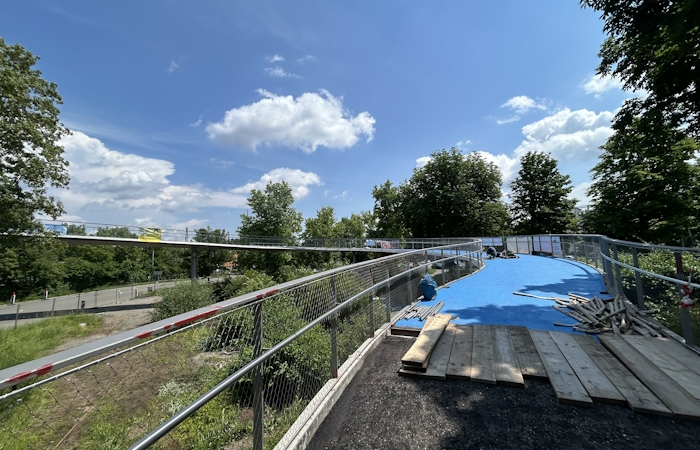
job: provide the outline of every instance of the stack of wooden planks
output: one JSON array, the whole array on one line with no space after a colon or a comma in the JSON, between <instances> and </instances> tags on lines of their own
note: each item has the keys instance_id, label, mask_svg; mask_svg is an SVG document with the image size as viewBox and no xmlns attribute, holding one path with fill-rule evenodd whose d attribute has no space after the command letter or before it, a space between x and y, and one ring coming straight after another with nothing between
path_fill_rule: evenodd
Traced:
<instances>
[{"instance_id":1,"label":"stack of wooden planks","mask_svg":"<svg viewBox=\"0 0 700 450\"><path fill-rule=\"evenodd\" d=\"M397 320L406 319L417 318L421 321L425 320L429 317L438 314L444 305L444 302L440 301L435 304L430 306L421 306L417 305L408 310L403 316Z\"/></svg>"},{"instance_id":2,"label":"stack of wooden planks","mask_svg":"<svg viewBox=\"0 0 700 450\"><path fill-rule=\"evenodd\" d=\"M641 311L629 301L625 301L621 295L609 300L603 300L597 297L590 299L570 293L568 300L564 299L553 299L557 304L553 308L577 321L577 323L571 324L553 323L558 326L572 326L574 331L584 332L590 334L611 333L617 335L630 335L635 333L639 335L656 337L661 335L661 327L643 313L654 313L654 310Z\"/></svg>"},{"instance_id":3,"label":"stack of wooden planks","mask_svg":"<svg viewBox=\"0 0 700 450\"><path fill-rule=\"evenodd\" d=\"M419 373L428 378L440 378L444 379L444 375L441 376L438 374L443 373L450 355L452 341L449 341L449 347L446 339L441 339L447 328L452 317L451 315L443 314L439 314L434 316L429 317L421 332L415 342L402 359L402 366L399 372L404 374ZM452 340L454 335L450 333ZM439 341L443 344L438 345ZM431 356L433 364L431 365Z\"/></svg>"}]
</instances>

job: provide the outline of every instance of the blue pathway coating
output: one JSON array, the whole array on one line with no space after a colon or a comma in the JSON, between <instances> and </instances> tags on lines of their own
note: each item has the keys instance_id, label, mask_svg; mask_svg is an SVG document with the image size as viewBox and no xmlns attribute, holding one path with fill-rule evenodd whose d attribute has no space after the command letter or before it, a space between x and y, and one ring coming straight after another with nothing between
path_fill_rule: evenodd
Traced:
<instances>
[{"instance_id":1,"label":"blue pathway coating","mask_svg":"<svg viewBox=\"0 0 700 450\"><path fill-rule=\"evenodd\" d=\"M439 301L446 302L440 313L449 313L456 317L455 324L486 324L519 325L541 330L572 331L569 327L555 327L552 322L573 323L574 320L552 308L552 301L513 295L515 291L546 297L567 297L568 293L575 293L589 298L597 295L602 298L610 298L609 295L600 294L605 288L602 277L594 268L567 259L525 255L520 255L519 259L503 259L485 260L486 267L476 274L452 284L447 288L440 289L436 300L429 302L421 302L420 306L430 306ZM421 328L425 322L414 318L399 320L395 326Z\"/></svg>"}]
</instances>

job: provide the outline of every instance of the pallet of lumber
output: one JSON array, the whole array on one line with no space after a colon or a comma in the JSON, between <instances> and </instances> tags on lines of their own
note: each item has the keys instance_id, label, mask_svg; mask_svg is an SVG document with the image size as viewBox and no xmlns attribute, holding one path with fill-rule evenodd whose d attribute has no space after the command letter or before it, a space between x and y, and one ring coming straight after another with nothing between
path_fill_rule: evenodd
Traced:
<instances>
[{"instance_id":1,"label":"pallet of lumber","mask_svg":"<svg viewBox=\"0 0 700 450\"><path fill-rule=\"evenodd\" d=\"M619 295L612 299L603 300L596 296L590 299L574 294L569 294L569 300L557 299L553 308L575 320L575 323L564 323L554 322L554 326L562 326L571 327L575 331L584 332L588 334L601 334L628 335L633 334L656 337L661 336L660 326L645 314L656 311L641 311L634 305Z\"/></svg>"},{"instance_id":2,"label":"pallet of lumber","mask_svg":"<svg viewBox=\"0 0 700 450\"><path fill-rule=\"evenodd\" d=\"M429 318L415 342L402 359L403 368L410 370L415 370L425 372L430 360L430 357L450 321L452 316L448 314L439 314Z\"/></svg>"}]
</instances>

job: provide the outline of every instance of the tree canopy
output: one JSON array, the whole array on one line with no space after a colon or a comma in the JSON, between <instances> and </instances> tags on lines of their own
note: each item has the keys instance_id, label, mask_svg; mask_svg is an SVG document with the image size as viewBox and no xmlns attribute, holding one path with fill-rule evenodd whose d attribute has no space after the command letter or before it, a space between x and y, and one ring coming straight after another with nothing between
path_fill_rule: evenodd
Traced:
<instances>
[{"instance_id":1,"label":"tree canopy","mask_svg":"<svg viewBox=\"0 0 700 450\"><path fill-rule=\"evenodd\" d=\"M574 218L572 209L577 201L566 199L573 188L568 175L563 175L559 172L556 160L551 155L538 152L529 152L520 159L521 167L515 180L511 183L512 197L511 210L516 234L561 233L569 232Z\"/></svg>"}]
</instances>

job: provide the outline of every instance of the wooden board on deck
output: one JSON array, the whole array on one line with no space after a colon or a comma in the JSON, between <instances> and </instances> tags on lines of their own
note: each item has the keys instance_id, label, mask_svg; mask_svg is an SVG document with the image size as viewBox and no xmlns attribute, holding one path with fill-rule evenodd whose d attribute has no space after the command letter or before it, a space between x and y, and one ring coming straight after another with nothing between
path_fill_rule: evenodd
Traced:
<instances>
[{"instance_id":1,"label":"wooden board on deck","mask_svg":"<svg viewBox=\"0 0 700 450\"><path fill-rule=\"evenodd\" d=\"M700 420L700 404L694 397L681 387L659 368L645 357L633 346L620 336L601 335L599 338L604 346L626 366L652 392L671 410L674 415L685 418L696 420Z\"/></svg>"},{"instance_id":2,"label":"wooden board on deck","mask_svg":"<svg viewBox=\"0 0 700 450\"><path fill-rule=\"evenodd\" d=\"M571 367L548 332L535 330L528 330L542 362L548 374L550 382L560 403L564 403L582 406L592 406L593 402Z\"/></svg>"},{"instance_id":3,"label":"wooden board on deck","mask_svg":"<svg viewBox=\"0 0 700 450\"><path fill-rule=\"evenodd\" d=\"M624 397L629 407L635 412L666 416L672 416L671 411L612 354L605 349L594 337L585 335L573 335L574 339L615 386Z\"/></svg>"},{"instance_id":4,"label":"wooden board on deck","mask_svg":"<svg viewBox=\"0 0 700 450\"><path fill-rule=\"evenodd\" d=\"M495 376L497 384L501 384L518 387L524 387L524 381L508 328L501 326L495 326L493 329L494 342L493 347Z\"/></svg>"},{"instance_id":5,"label":"wooden board on deck","mask_svg":"<svg viewBox=\"0 0 700 450\"><path fill-rule=\"evenodd\" d=\"M473 326L465 326L449 325L454 327L454 338L446 375L447 378L468 379L471 377L472 358Z\"/></svg>"},{"instance_id":6,"label":"wooden board on deck","mask_svg":"<svg viewBox=\"0 0 700 450\"><path fill-rule=\"evenodd\" d=\"M588 393L591 398L595 401L616 404L625 404L626 400L618 390L591 358L579 345L571 333L559 332L549 332L550 335Z\"/></svg>"},{"instance_id":7,"label":"wooden board on deck","mask_svg":"<svg viewBox=\"0 0 700 450\"><path fill-rule=\"evenodd\" d=\"M682 344L670 338L656 338L656 343L672 356L700 376L700 356L687 348Z\"/></svg>"},{"instance_id":8,"label":"wooden board on deck","mask_svg":"<svg viewBox=\"0 0 700 450\"><path fill-rule=\"evenodd\" d=\"M496 384L494 365L493 346L493 331L490 326L477 324L473 326L472 368L470 380L490 384Z\"/></svg>"},{"instance_id":9,"label":"wooden board on deck","mask_svg":"<svg viewBox=\"0 0 700 450\"><path fill-rule=\"evenodd\" d=\"M420 334L413 345L402 358L402 362L405 366L426 369L433 351L443 333L450 321L452 315L440 314L439 315L431 316L431 320L427 320Z\"/></svg>"},{"instance_id":10,"label":"wooden board on deck","mask_svg":"<svg viewBox=\"0 0 700 450\"><path fill-rule=\"evenodd\" d=\"M540 378L544 379L548 378L547 373L534 345L526 327L522 326L508 327L511 338L518 360L522 375L526 377Z\"/></svg>"},{"instance_id":11,"label":"wooden board on deck","mask_svg":"<svg viewBox=\"0 0 700 450\"><path fill-rule=\"evenodd\" d=\"M624 339L633 346L643 355L694 397L700 400L700 376L688 368L668 353L660 346L656 344L656 338L630 335L623 335Z\"/></svg>"}]
</instances>

